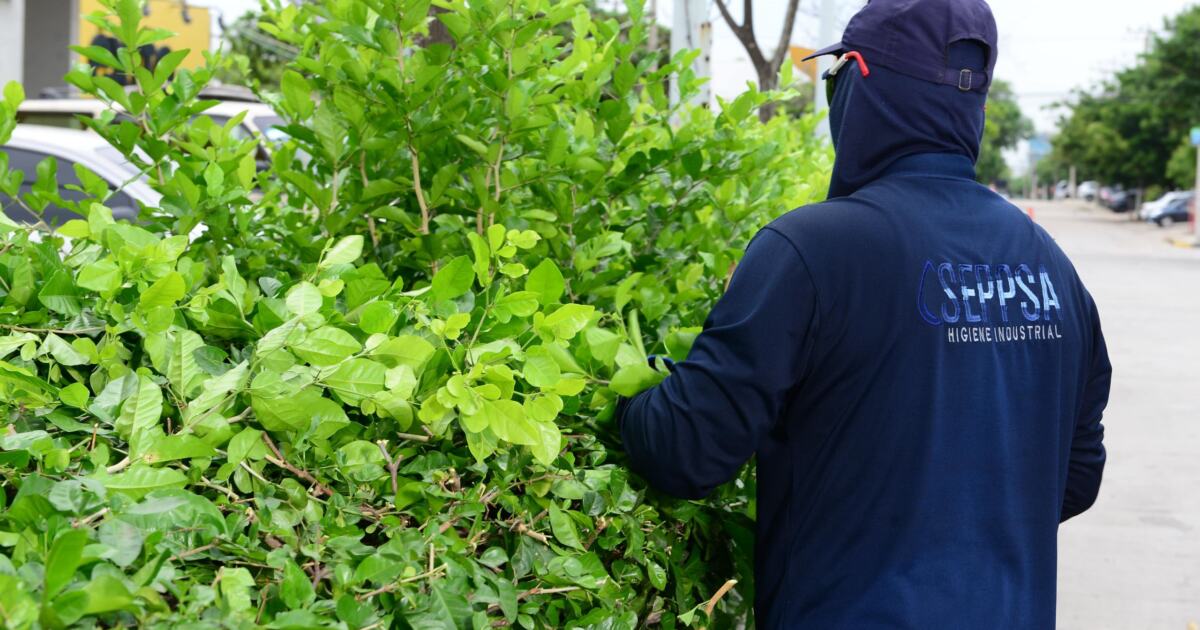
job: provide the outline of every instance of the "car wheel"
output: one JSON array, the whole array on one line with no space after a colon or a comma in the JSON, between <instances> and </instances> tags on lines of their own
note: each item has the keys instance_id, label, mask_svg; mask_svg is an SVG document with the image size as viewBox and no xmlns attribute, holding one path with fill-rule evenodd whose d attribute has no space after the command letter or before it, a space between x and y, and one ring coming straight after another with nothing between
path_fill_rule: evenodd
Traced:
<instances>
[{"instance_id":1,"label":"car wheel","mask_svg":"<svg viewBox=\"0 0 1200 630\"><path fill-rule=\"evenodd\" d=\"M1175 220L1173 217L1168 215L1161 218L1158 222L1159 227L1168 227L1174 224Z\"/></svg>"}]
</instances>

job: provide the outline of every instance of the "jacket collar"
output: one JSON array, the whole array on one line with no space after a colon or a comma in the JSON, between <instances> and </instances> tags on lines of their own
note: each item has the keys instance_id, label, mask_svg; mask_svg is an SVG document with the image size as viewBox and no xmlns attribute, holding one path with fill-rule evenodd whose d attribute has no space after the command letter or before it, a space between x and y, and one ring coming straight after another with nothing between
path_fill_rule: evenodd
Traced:
<instances>
[{"instance_id":1,"label":"jacket collar","mask_svg":"<svg viewBox=\"0 0 1200 630\"><path fill-rule=\"evenodd\" d=\"M967 156L955 153L919 153L899 158L884 171L883 177L895 175L929 175L974 180L976 176L975 166L971 159Z\"/></svg>"}]
</instances>

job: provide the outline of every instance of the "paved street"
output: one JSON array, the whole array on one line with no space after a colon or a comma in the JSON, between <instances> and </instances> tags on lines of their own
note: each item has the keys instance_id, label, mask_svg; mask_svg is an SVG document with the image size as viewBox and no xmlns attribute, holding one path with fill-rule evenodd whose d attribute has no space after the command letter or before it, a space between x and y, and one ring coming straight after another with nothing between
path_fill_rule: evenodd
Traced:
<instances>
[{"instance_id":1,"label":"paved street","mask_svg":"<svg viewBox=\"0 0 1200 630\"><path fill-rule=\"evenodd\" d=\"M1065 629L1189 629L1189 623L1200 625L1200 250L1175 249L1163 241L1167 235L1183 236L1185 228L1162 229L1129 221L1108 211L1071 202L1036 204L1035 215L1070 255L1099 305L1114 369L1113 393L1105 420L1109 461L1099 500L1092 510L1060 527L1059 627Z\"/></svg>"}]
</instances>

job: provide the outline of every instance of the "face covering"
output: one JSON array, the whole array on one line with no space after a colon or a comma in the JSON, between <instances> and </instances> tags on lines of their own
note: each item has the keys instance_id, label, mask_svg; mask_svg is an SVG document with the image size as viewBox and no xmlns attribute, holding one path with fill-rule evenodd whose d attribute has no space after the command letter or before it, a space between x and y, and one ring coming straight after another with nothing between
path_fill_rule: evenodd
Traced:
<instances>
[{"instance_id":1,"label":"face covering","mask_svg":"<svg viewBox=\"0 0 1200 630\"><path fill-rule=\"evenodd\" d=\"M896 160L909 155L925 153L951 153L965 155L975 162L978 158L984 128L986 95L976 91L964 92L952 86L923 81L872 63L866 58L871 73L864 78L855 62L845 64L835 78L837 83L829 111L831 137L836 154L829 194L830 199L847 196L879 178ZM983 47L973 41L951 45L947 67L982 70L986 67L987 53Z\"/></svg>"}]
</instances>

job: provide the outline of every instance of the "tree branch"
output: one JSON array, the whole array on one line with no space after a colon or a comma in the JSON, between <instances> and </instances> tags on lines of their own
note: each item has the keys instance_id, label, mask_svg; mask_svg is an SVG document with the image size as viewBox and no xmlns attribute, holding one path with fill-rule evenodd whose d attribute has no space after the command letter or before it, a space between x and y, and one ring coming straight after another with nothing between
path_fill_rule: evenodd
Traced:
<instances>
[{"instance_id":1,"label":"tree branch","mask_svg":"<svg viewBox=\"0 0 1200 630\"><path fill-rule=\"evenodd\" d=\"M773 54L771 66L773 72L778 72L790 48L791 37L793 33L796 16L799 4L799 0L789 0L783 26L783 30L778 44Z\"/></svg>"},{"instance_id":2,"label":"tree branch","mask_svg":"<svg viewBox=\"0 0 1200 630\"><path fill-rule=\"evenodd\" d=\"M764 67L767 61L757 43L753 28L752 10L750 6L750 0L745 0L744 10L745 12L743 24L738 24L729 11L724 0L714 0L717 6L727 24L741 43L749 55L752 63L756 69Z\"/></svg>"}]
</instances>

